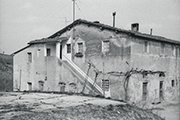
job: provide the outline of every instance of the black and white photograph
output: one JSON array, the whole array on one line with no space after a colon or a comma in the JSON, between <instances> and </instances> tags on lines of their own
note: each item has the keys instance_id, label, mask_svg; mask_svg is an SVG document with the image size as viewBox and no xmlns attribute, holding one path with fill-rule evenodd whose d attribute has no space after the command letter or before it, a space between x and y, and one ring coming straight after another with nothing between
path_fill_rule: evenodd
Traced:
<instances>
[{"instance_id":1,"label":"black and white photograph","mask_svg":"<svg viewBox=\"0 0 180 120\"><path fill-rule=\"evenodd\" d=\"M180 0L0 0L0 119L3 120L180 120Z\"/></svg>"}]
</instances>

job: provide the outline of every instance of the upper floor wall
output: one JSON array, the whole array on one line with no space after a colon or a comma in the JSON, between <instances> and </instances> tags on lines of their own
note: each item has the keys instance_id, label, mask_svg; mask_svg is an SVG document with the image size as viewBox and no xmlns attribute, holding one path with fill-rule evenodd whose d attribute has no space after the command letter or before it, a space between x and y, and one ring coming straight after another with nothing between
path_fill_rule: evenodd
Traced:
<instances>
[{"instance_id":1,"label":"upper floor wall","mask_svg":"<svg viewBox=\"0 0 180 120\"><path fill-rule=\"evenodd\" d=\"M155 41L147 39L137 38L133 38L132 41L132 50L131 54L136 54L149 55L163 57L180 58L180 45L164 42Z\"/></svg>"}]
</instances>

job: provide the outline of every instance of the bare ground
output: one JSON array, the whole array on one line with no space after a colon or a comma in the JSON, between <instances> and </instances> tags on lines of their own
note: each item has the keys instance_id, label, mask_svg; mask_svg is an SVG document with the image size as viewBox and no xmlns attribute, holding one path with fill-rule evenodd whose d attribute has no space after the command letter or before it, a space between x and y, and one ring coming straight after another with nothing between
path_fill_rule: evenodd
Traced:
<instances>
[{"instance_id":1,"label":"bare ground","mask_svg":"<svg viewBox=\"0 0 180 120\"><path fill-rule=\"evenodd\" d=\"M153 111L148 110L144 110L135 106L132 106L123 102L117 101L101 98L84 96L76 95L56 94L36 93L27 93L3 92L5 93L0 93L0 119L5 120L25 120L29 119L34 120L58 120L56 119L65 120L162 120L162 118L151 112Z\"/></svg>"}]
</instances>

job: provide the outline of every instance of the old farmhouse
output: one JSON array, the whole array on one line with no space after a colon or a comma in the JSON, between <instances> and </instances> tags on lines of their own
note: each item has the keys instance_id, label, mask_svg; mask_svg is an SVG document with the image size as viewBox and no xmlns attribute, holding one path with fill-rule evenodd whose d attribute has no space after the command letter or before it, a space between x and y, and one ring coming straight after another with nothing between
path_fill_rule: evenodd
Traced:
<instances>
[{"instance_id":1,"label":"old farmhouse","mask_svg":"<svg viewBox=\"0 0 180 120\"><path fill-rule=\"evenodd\" d=\"M177 100L179 96L180 70L180 41L177 41L154 35L141 33L139 31L139 23L132 24L131 30L125 30L100 23L98 21L92 22L80 19L79 19L52 35L46 38L30 41L27 46L14 53L14 87L14 91L34 90L47 91L54 91L80 93L81 92L89 94L98 94L113 98L131 102L132 101L136 103L140 101L148 101L152 102L159 101L170 101Z\"/></svg>"}]
</instances>

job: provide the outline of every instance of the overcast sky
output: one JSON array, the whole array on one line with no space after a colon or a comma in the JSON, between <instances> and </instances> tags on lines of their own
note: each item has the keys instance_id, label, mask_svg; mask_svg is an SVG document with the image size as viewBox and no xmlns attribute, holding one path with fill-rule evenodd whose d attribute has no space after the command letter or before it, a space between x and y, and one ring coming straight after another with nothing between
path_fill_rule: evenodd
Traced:
<instances>
[{"instance_id":1,"label":"overcast sky","mask_svg":"<svg viewBox=\"0 0 180 120\"><path fill-rule=\"evenodd\" d=\"M33 40L47 37L51 35L64 27L72 22L72 0L0 0L0 52L1 54L4 50L6 54L10 54L26 46L29 41ZM80 18L85 19L91 21L99 21L105 24L112 25L112 12L116 11L116 27L117 27L129 30L131 23L136 22L140 24L140 32L145 33L149 33L151 28L153 28L153 34L177 40L180 40L180 0L76 0L76 19Z\"/></svg>"}]
</instances>

